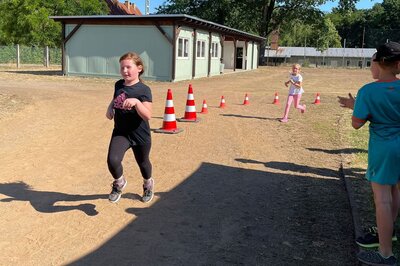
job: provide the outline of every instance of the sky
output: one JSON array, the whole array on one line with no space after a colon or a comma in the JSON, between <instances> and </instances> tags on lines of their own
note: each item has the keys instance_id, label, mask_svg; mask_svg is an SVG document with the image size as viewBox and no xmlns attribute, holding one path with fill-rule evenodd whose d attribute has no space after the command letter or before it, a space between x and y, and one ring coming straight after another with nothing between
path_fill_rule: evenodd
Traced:
<instances>
[{"instance_id":1,"label":"sky","mask_svg":"<svg viewBox=\"0 0 400 266\"><path fill-rule=\"evenodd\" d=\"M358 9L368 9L372 8L373 5L377 3L381 3L384 1L380 0L359 0L355 7ZM337 7L338 3L338 1L330 1L325 4L321 6L320 5L320 10L325 12L329 12L333 9L331 8Z\"/></svg>"},{"instance_id":2,"label":"sky","mask_svg":"<svg viewBox=\"0 0 400 266\"><path fill-rule=\"evenodd\" d=\"M375 3L382 3L382 0L359 0L355 7L358 9L368 9L372 7ZM329 1L324 5L320 6L320 10L326 12L330 12L332 8L337 7L338 1ZM150 14L151 14L156 12L156 8L163 4L166 0L150 0ZM135 3L143 14L145 13L145 0L130 0L131 3ZM124 0L119 0L120 2L124 2Z\"/></svg>"}]
</instances>

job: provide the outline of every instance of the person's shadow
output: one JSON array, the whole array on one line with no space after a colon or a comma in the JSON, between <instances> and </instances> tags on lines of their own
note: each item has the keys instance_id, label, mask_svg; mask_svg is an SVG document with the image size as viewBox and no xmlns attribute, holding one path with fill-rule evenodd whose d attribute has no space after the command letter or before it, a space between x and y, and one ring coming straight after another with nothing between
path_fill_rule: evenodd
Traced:
<instances>
[{"instance_id":1,"label":"person's shadow","mask_svg":"<svg viewBox=\"0 0 400 266\"><path fill-rule=\"evenodd\" d=\"M40 191L33 190L29 185L21 181L20 182L6 183L0 184L0 193L9 197L7 198L0 199L0 202L29 201L33 208L39 212L48 213L63 212L73 210L79 210L90 216L94 216L98 214L94 204L84 203L77 205L57 205L57 202L72 202L88 200L93 200L107 198L107 195L102 194L94 195L80 195L74 194L72 195L58 192Z\"/></svg>"}]
</instances>

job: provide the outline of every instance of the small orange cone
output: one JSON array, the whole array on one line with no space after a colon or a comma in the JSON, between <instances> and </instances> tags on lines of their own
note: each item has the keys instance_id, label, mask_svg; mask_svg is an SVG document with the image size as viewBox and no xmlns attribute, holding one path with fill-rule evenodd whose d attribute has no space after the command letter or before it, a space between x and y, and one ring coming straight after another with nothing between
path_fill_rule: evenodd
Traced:
<instances>
[{"instance_id":1,"label":"small orange cone","mask_svg":"<svg viewBox=\"0 0 400 266\"><path fill-rule=\"evenodd\" d=\"M200 120L201 119L197 118L196 111L195 103L192 85L190 83L189 85L187 99L187 101L185 109L185 113L184 117L177 119L178 121L183 122L199 122Z\"/></svg>"},{"instance_id":2,"label":"small orange cone","mask_svg":"<svg viewBox=\"0 0 400 266\"><path fill-rule=\"evenodd\" d=\"M224 96L221 96L221 99L219 108L225 108L226 107L225 100Z\"/></svg>"},{"instance_id":3,"label":"small orange cone","mask_svg":"<svg viewBox=\"0 0 400 266\"><path fill-rule=\"evenodd\" d=\"M156 133L162 133L175 134L179 133L183 131L183 129L181 129L177 128L176 118L175 115L171 89L168 89L165 110L163 120L163 124L162 128L158 129L155 130Z\"/></svg>"},{"instance_id":4,"label":"small orange cone","mask_svg":"<svg viewBox=\"0 0 400 266\"><path fill-rule=\"evenodd\" d=\"M276 92L275 91L275 95L274 99L273 104L277 104L276 105L280 104L279 99L278 93Z\"/></svg>"},{"instance_id":5,"label":"small orange cone","mask_svg":"<svg viewBox=\"0 0 400 266\"><path fill-rule=\"evenodd\" d=\"M244 105L249 105L250 104L248 94L247 93L245 94L245 98L243 104Z\"/></svg>"},{"instance_id":6,"label":"small orange cone","mask_svg":"<svg viewBox=\"0 0 400 266\"><path fill-rule=\"evenodd\" d=\"M317 93L316 96L316 100L315 98L314 104L320 104L320 93Z\"/></svg>"},{"instance_id":7,"label":"small orange cone","mask_svg":"<svg viewBox=\"0 0 400 266\"><path fill-rule=\"evenodd\" d=\"M206 100L203 100L202 108L201 113L202 114L208 114L208 112Z\"/></svg>"}]
</instances>

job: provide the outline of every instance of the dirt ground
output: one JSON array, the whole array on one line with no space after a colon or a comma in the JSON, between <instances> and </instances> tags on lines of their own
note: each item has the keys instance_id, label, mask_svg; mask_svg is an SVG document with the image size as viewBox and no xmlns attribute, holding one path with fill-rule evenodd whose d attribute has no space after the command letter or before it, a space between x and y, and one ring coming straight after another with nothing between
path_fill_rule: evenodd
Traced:
<instances>
[{"instance_id":1,"label":"dirt ground","mask_svg":"<svg viewBox=\"0 0 400 266\"><path fill-rule=\"evenodd\" d=\"M114 79L62 77L59 70L0 68L0 205L1 209L0 232L0 265L352 265L356 263L352 214L345 187L345 183L338 170L343 160L343 151L349 151L349 147L341 141L339 130L340 118L351 114L338 106L336 96L356 91L363 84L371 80L368 70L319 69L303 68L305 94L302 101L308 105L305 115L291 108L289 123L281 123L276 119L282 116L287 90L283 85L290 67L262 67L258 70L176 83L149 82L154 98L151 128L156 129L162 126L167 88L172 88L176 118L184 116L188 83L193 85L197 111L201 110L202 99L207 99L209 114L197 114L202 120L198 123L177 123L184 132L174 135L153 133L152 161L156 192L154 200L148 204L141 203L141 176L131 153L127 152L123 163L128 183L121 200L116 204L109 203L107 198L112 180L106 165L107 150L113 123L105 118L105 112L112 95ZM313 105L316 92L321 92L321 105ZM280 105L272 105L275 91L279 93ZM226 99L226 109L218 108L221 95ZM242 106L245 93L249 93L250 105Z\"/></svg>"}]
</instances>

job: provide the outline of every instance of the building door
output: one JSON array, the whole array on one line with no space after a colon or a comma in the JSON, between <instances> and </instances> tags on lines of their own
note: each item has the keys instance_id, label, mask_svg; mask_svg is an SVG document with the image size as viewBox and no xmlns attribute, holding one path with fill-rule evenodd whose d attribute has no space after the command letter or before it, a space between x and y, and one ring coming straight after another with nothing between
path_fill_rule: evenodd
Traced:
<instances>
[{"instance_id":1,"label":"building door","mask_svg":"<svg viewBox=\"0 0 400 266\"><path fill-rule=\"evenodd\" d=\"M243 67L243 47L237 47L236 50L236 69L242 69Z\"/></svg>"}]
</instances>

